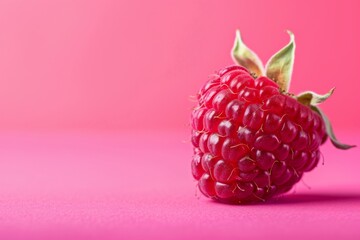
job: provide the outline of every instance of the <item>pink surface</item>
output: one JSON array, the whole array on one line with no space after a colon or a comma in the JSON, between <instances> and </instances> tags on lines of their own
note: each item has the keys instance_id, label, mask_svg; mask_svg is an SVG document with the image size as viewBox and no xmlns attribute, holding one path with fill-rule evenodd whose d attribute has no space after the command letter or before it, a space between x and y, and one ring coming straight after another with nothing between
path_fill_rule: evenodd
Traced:
<instances>
[{"instance_id":1,"label":"pink surface","mask_svg":"<svg viewBox=\"0 0 360 240\"><path fill-rule=\"evenodd\" d=\"M190 144L183 141L187 134L183 132L162 133L156 132L109 134L70 132L66 133L22 133L2 134L0 138L0 153L2 160L0 164L0 239L29 238L93 238L102 239L106 238L127 239L131 238L148 239L199 239L204 236L208 239L241 238L264 239L286 238L297 239L321 237L328 239L356 239L360 237L360 205L359 150L340 152L327 143L323 149L324 165L319 165L313 172L305 174L304 182L300 182L291 193L265 204L242 206L227 205L216 203L196 193L196 183L191 179L188 159L191 154ZM359 142L359 137L354 134L341 134L351 142Z\"/></svg>"}]
</instances>

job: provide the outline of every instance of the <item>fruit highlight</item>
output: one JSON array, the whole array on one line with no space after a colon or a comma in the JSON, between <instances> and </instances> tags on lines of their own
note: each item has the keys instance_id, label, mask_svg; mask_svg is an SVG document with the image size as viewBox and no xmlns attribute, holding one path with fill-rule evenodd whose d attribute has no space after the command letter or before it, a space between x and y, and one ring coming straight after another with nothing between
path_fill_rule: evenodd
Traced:
<instances>
[{"instance_id":1,"label":"fruit highlight","mask_svg":"<svg viewBox=\"0 0 360 240\"><path fill-rule=\"evenodd\" d=\"M237 65L224 68L213 74L197 94L198 105L193 109L191 116L191 139L194 151L191 167L193 176L198 182L199 189L205 196L221 202L239 204L264 201L274 196L285 193L291 189L301 178L304 172L310 171L316 167L321 155L319 148L329 137L334 146L341 149L348 149L355 146L343 144L338 141L327 118L318 106L333 94L333 88L327 94L321 95L309 91L296 95L289 93L290 83L294 60L295 44L294 35L289 31L290 42L272 57L264 68L257 55L242 42L240 32L237 31L232 56Z\"/></svg>"}]
</instances>

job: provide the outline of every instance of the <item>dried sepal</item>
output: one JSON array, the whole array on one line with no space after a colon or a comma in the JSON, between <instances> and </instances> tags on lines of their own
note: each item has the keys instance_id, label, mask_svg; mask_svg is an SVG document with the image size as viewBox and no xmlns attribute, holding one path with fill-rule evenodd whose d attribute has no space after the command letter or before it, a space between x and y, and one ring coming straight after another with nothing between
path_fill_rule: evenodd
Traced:
<instances>
[{"instance_id":1,"label":"dried sepal","mask_svg":"<svg viewBox=\"0 0 360 240\"><path fill-rule=\"evenodd\" d=\"M249 71L257 76L261 76L264 75L264 68L262 63L259 57L250 49L245 45L241 38L240 32L241 31L237 30L234 44L231 55L235 63L236 63L248 69Z\"/></svg>"},{"instance_id":2,"label":"dried sepal","mask_svg":"<svg viewBox=\"0 0 360 240\"><path fill-rule=\"evenodd\" d=\"M315 106L311 106L312 109L320 115L323 120L325 124L327 134L329 137L333 145L337 148L345 150L355 147L357 146L355 145L350 145L342 143L337 139L335 135L331 124L328 118L319 108Z\"/></svg>"},{"instance_id":3,"label":"dried sepal","mask_svg":"<svg viewBox=\"0 0 360 240\"><path fill-rule=\"evenodd\" d=\"M296 97L297 101L305 105L310 106L315 106L320 104L327 100L333 93L335 89L336 88L332 88L328 93L321 95L311 91L309 91L301 93Z\"/></svg>"},{"instance_id":4,"label":"dried sepal","mask_svg":"<svg viewBox=\"0 0 360 240\"><path fill-rule=\"evenodd\" d=\"M295 46L295 42L294 35L291 31L287 31L290 36L290 41L287 45L272 56L267 63L265 69L265 75L277 83L283 92L288 92L291 80L292 73L293 69L294 60Z\"/></svg>"}]
</instances>

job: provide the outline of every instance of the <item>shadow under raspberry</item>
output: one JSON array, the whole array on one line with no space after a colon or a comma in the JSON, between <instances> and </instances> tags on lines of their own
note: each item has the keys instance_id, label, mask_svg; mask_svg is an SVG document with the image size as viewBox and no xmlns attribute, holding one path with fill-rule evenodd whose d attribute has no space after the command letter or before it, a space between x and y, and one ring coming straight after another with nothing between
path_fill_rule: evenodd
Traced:
<instances>
[{"instance_id":1,"label":"shadow under raspberry","mask_svg":"<svg viewBox=\"0 0 360 240\"><path fill-rule=\"evenodd\" d=\"M263 204L275 204L273 205L282 204L290 204L323 203L332 203L355 202L359 202L360 205L360 192L354 192L352 193L338 193L340 194L334 193L299 193L287 194L277 197L274 198Z\"/></svg>"}]
</instances>

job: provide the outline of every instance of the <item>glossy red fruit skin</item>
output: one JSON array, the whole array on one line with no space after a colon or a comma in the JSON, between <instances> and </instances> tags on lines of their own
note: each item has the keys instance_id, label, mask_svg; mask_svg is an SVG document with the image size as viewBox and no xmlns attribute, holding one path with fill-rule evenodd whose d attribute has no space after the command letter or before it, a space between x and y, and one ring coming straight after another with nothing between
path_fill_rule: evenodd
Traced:
<instances>
[{"instance_id":1,"label":"glossy red fruit skin","mask_svg":"<svg viewBox=\"0 0 360 240\"><path fill-rule=\"evenodd\" d=\"M231 66L218 71L200 90L198 94L198 104L191 113L191 138L194 151L191 167L193 176L198 182L199 189L205 196L221 202L238 204L264 201L272 197L289 191L301 178L304 172L310 171L317 166L320 158L319 148L326 138L325 124L318 114L289 95L281 93L277 84L266 77L259 77L255 79L243 66Z\"/></svg>"}]
</instances>

